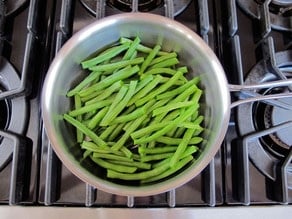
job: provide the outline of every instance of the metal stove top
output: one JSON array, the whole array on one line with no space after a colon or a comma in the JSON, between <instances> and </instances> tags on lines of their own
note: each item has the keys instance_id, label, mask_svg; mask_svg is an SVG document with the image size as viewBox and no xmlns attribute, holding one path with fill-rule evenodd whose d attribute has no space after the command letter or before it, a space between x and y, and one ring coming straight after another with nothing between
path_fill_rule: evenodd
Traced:
<instances>
[{"instance_id":1,"label":"metal stove top","mask_svg":"<svg viewBox=\"0 0 292 219\"><path fill-rule=\"evenodd\" d=\"M216 207L210 209L238 209L234 206L290 205L292 201L292 166L291 113L292 106L291 85L278 88L258 89L247 92L238 92L232 96L233 101L243 98L283 93L289 96L283 98L243 104L233 109L226 138L217 154L202 173L184 186L166 193L148 197L124 197L106 193L98 190L78 179L64 167L55 154L42 126L40 104L40 95L43 81L50 62L61 47L73 34L96 19L126 11L142 11L164 15L179 21L200 35L214 51L221 61L230 84L256 84L270 81L291 79L292 55L291 51L292 27L291 19L292 13L291 4L287 1L227 0L229 1L197 0L176 1L172 0L159 1L87 0L47 0L15 1L15 6L9 1L2 0L0 6L0 46L1 50L0 75L0 204L9 209L13 205L38 207L42 206L75 207L81 209L89 207L107 210L112 208L165 209L171 208L196 210L207 207Z\"/></svg>"}]
</instances>

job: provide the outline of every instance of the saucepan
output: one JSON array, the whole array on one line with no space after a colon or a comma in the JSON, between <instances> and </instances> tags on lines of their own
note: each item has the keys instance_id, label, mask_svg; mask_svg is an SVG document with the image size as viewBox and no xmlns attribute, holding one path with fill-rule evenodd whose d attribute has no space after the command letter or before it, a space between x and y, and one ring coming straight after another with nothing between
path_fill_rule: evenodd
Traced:
<instances>
[{"instance_id":1,"label":"saucepan","mask_svg":"<svg viewBox=\"0 0 292 219\"><path fill-rule=\"evenodd\" d=\"M206 43L192 30L172 19L148 13L122 13L124 14L113 15L96 21L74 34L63 46L59 51L52 62L46 76L42 92L42 116L45 129L53 149L66 167L79 178L98 189L115 194L131 196L148 196L172 190L188 182L200 173L210 162L222 144L229 122L231 108L237 104L231 104L230 91L239 91L244 88L253 90L260 87L254 86L245 87L239 86L230 86L227 82L224 70L216 56ZM159 43L164 51L176 51L182 63L188 67L190 73L189 77L200 76L200 86L204 92L201 103L201 111L205 118L203 125L205 129L201 136L205 139L200 146L200 153L192 163L175 175L163 180L150 184L141 185L122 183L117 183L99 175L94 166L81 163L82 151L76 144L75 132L70 129L63 118L63 114L69 111L72 104L66 94L76 82L82 79L83 75L80 63L96 52L118 41L121 37L134 38L138 36L144 44L152 46ZM289 80L285 83L292 84ZM272 83L265 86L272 86Z\"/></svg>"}]
</instances>

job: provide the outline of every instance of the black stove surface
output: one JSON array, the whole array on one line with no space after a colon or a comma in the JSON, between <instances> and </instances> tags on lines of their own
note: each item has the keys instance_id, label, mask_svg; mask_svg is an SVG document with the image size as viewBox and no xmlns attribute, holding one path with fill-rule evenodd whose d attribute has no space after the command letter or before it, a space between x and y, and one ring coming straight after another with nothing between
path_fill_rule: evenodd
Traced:
<instances>
[{"instance_id":1,"label":"black stove surface","mask_svg":"<svg viewBox=\"0 0 292 219\"><path fill-rule=\"evenodd\" d=\"M292 40L291 4L284 1L230 0L226 1L204 0L195 0L178 1L172 0L154 1L59 0L49 1L35 0L31 1L15 1L15 5L11 5L11 1L1 1L0 8L1 25L0 32L1 47L0 77L0 203L14 205L92 206L99 207L167 207L222 206L270 204L292 204L292 156L291 123L292 97L243 104L233 109L226 136L221 148L203 172L184 186L166 193L148 197L124 197L111 194L98 190L80 180L67 170L56 156L42 126L40 103L40 96L43 80L50 63L59 49L74 33L97 19L126 11L142 11L164 15L183 23L201 36L218 56L225 70L228 81L232 84L255 84L292 78L292 59L291 44ZM233 101L253 96L284 93L291 94L291 87L283 86L279 88L261 89L238 93L232 96Z\"/></svg>"}]
</instances>

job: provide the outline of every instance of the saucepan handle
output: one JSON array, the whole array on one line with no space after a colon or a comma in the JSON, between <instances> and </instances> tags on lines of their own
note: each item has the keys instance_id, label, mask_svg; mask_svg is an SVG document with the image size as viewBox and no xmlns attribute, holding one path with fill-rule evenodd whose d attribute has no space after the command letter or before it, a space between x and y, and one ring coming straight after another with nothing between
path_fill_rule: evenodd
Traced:
<instances>
[{"instance_id":1,"label":"saucepan handle","mask_svg":"<svg viewBox=\"0 0 292 219\"><path fill-rule=\"evenodd\" d=\"M292 88L292 79L288 79L284 80L281 80L277 81L267 82L259 84L244 85L240 85L228 84L230 92L237 92L241 95L239 95L240 99L231 103L230 107L232 108L244 103L254 102L258 101L265 102L269 104L283 108L288 110L292 110L292 105L279 100L277 99L292 97L292 93L290 89L291 86ZM282 87L286 87L287 86L288 87L287 92L276 94L263 95L257 92L257 90L261 89L270 88Z\"/></svg>"}]
</instances>

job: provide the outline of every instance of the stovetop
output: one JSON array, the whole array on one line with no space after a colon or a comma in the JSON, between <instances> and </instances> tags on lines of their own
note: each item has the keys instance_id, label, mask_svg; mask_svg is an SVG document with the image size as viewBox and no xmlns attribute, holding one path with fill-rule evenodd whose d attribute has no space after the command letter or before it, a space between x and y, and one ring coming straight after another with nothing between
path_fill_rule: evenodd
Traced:
<instances>
[{"instance_id":1,"label":"stovetop","mask_svg":"<svg viewBox=\"0 0 292 219\"><path fill-rule=\"evenodd\" d=\"M291 86L287 86L238 92L232 95L232 101L236 100L283 93L285 97L276 99L244 103L232 109L228 131L220 149L214 158L202 173L185 185L175 190L149 197L123 197L101 191L83 182L66 169L54 153L42 125L40 103L40 95L43 81L50 63L63 44L76 32L97 19L119 13L140 11L159 14L172 18L184 24L200 35L220 59L230 84L245 85L292 79L292 52L291 48L292 36L292 4L287 1L230 0L226 1L204 0L166 1L78 0L32 0L2 1L0 3L0 49L1 54L0 71L0 204L7 205L98 207L154 208L169 207L241 206L292 204L292 140L290 134L292 130L292 101Z\"/></svg>"}]
</instances>

